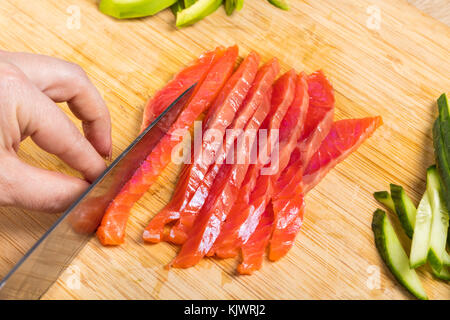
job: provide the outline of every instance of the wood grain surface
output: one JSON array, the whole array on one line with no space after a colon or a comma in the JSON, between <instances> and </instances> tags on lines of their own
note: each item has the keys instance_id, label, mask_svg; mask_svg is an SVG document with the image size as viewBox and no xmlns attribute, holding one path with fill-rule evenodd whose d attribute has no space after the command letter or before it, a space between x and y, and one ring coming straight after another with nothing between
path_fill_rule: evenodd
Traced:
<instances>
[{"instance_id":1,"label":"wood grain surface","mask_svg":"<svg viewBox=\"0 0 450 320\"><path fill-rule=\"evenodd\" d=\"M450 26L450 0L407 0L412 4L424 12L441 21Z\"/></svg>"},{"instance_id":2,"label":"wood grain surface","mask_svg":"<svg viewBox=\"0 0 450 320\"><path fill-rule=\"evenodd\" d=\"M336 119L382 115L385 123L371 139L327 176L325 180L308 195L305 221L295 246L285 258L276 263L265 262L263 268L252 276L235 275L236 261L205 259L195 268L169 271L163 268L176 254L178 248L169 244L143 245L141 238L143 229L149 220L170 198L178 168L170 167L133 210L125 245L104 249L94 237L43 298L48 299L184 299L410 299L410 295L399 286L385 267L376 251L370 226L373 212L378 206L371 196L374 191L387 189L390 182L403 185L417 204L424 190L426 167L434 162L431 134L432 121L436 116L435 98L450 88L449 66L450 28L413 7L405 0L340 0L293 1L289 12L277 10L265 1L247 1L243 12L227 18L222 9L207 19L190 28L175 30L172 12L166 11L154 17L129 21L117 21L99 13L94 0L73 1L69 0L3 0L0 5L1 48L13 51L27 51L51 55L75 62L82 66L102 93L110 109L113 123L113 157L117 156L137 135L145 101L181 68L201 53L218 45L239 44L242 57L251 50L259 51L265 61L274 56L280 59L284 71L290 67L311 72L320 68L326 72L336 89ZM0 277L4 276L26 251L55 220L57 216L3 207L0 211ZM42 151L26 140L20 150L20 157L31 164L72 174L77 174L56 158ZM431 278L429 267L418 270L430 299L450 299L449 285ZM399 231L399 222L391 215L392 220ZM75 19L80 12L79 26Z\"/></svg>"}]
</instances>

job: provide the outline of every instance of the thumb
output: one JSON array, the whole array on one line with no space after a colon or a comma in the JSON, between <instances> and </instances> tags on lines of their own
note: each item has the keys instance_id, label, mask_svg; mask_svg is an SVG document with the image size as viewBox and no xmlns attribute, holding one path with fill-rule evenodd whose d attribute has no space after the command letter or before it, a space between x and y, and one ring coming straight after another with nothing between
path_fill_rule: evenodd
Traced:
<instances>
[{"instance_id":1,"label":"thumb","mask_svg":"<svg viewBox=\"0 0 450 320\"><path fill-rule=\"evenodd\" d=\"M25 209L52 213L61 212L68 208L72 202L90 185L85 181L77 178L31 166L23 162L15 156L11 155L6 155L0 159L0 186L7 186L6 190L2 190L5 196L6 201L5 205L17 206Z\"/></svg>"}]
</instances>

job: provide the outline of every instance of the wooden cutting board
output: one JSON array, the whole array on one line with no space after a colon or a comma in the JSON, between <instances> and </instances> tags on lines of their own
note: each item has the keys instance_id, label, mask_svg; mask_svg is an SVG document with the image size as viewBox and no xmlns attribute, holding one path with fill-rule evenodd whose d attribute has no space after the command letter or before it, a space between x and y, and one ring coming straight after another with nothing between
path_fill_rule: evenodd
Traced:
<instances>
[{"instance_id":1,"label":"wooden cutting board","mask_svg":"<svg viewBox=\"0 0 450 320\"><path fill-rule=\"evenodd\" d=\"M181 68L204 51L219 45L239 44L242 56L255 49L266 60L274 56L280 59L284 71L291 67L309 72L322 68L335 86L337 102L336 119L382 115L385 125L355 153L329 174L323 182L308 195L305 221L295 246L287 256L277 263L265 262L263 268L252 276L236 276L236 260L205 259L195 268L169 271L163 268L176 254L177 248L169 244L143 245L141 237L144 226L169 199L176 179L177 168L170 167L133 210L125 245L104 249L94 237L43 298L50 299L128 298L135 299L229 299L305 299L406 299L412 297L397 284L382 263L376 251L370 226L373 212L378 205L372 198L373 191L387 189L390 182L402 184L417 204L425 187L425 169L434 161L430 126L436 115L435 99L449 88L450 28L426 15L404 1L292 0L290 12L279 11L263 0L249 0L241 13L227 18L222 9L194 27L176 31L171 11L166 11L154 17L129 21L118 21L98 13L95 0L74 1L66 0L49 1L5 0L0 4L0 48L48 54L78 63L85 69L108 103L113 123L114 156L118 155L137 135L146 100ZM4 276L24 253L55 220L56 216L2 207L0 217L0 277ZM76 174L60 161L26 141L21 147L20 156L29 163L50 169ZM431 278L429 267L418 270L426 291L431 299L450 299L449 285ZM390 215L398 231L398 220Z\"/></svg>"}]
</instances>

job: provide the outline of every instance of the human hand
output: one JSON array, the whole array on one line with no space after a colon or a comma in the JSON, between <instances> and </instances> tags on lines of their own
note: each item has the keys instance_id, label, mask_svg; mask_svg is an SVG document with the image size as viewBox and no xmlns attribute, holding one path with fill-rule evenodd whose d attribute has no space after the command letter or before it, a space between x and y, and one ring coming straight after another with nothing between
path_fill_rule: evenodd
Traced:
<instances>
[{"instance_id":1,"label":"human hand","mask_svg":"<svg viewBox=\"0 0 450 320\"><path fill-rule=\"evenodd\" d=\"M12 53L0 51L0 205L15 206L32 210L50 212L60 212L66 209L104 170L106 166L102 157L111 158L111 126L109 112L101 96L80 67L72 63L46 56L23 53ZM16 153L21 141L29 137L42 149L57 156L69 165L83 174L85 180L31 166L19 160ZM82 121L84 136L54 102L66 102L74 115Z\"/></svg>"}]
</instances>

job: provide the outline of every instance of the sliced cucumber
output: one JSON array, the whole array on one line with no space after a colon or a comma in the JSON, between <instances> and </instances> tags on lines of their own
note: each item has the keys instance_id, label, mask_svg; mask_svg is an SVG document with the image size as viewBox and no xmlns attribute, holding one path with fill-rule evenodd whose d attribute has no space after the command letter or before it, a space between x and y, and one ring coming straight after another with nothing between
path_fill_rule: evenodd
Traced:
<instances>
[{"instance_id":1,"label":"sliced cucumber","mask_svg":"<svg viewBox=\"0 0 450 320\"><path fill-rule=\"evenodd\" d=\"M432 272L435 277L442 280L446 281L450 281L450 272L448 268L446 267L444 267L440 270L442 271L438 271L431 266Z\"/></svg>"},{"instance_id":2,"label":"sliced cucumber","mask_svg":"<svg viewBox=\"0 0 450 320\"><path fill-rule=\"evenodd\" d=\"M382 204L392 211L394 214L395 212L395 206L391 196L388 191L378 191L373 194L375 199Z\"/></svg>"},{"instance_id":3,"label":"sliced cucumber","mask_svg":"<svg viewBox=\"0 0 450 320\"><path fill-rule=\"evenodd\" d=\"M209 15L217 10L222 4L223 0L198 0L188 8L186 8L178 13L177 16L176 26L179 28L191 25L195 23Z\"/></svg>"},{"instance_id":4,"label":"sliced cucumber","mask_svg":"<svg viewBox=\"0 0 450 320\"><path fill-rule=\"evenodd\" d=\"M395 207L395 211L398 217L405 232L409 238L412 238L414 230L416 215L416 207L412 201L407 195L403 188L403 187L393 184L390 185L391 195Z\"/></svg>"},{"instance_id":5,"label":"sliced cucumber","mask_svg":"<svg viewBox=\"0 0 450 320\"><path fill-rule=\"evenodd\" d=\"M196 1L194 0L184 0L184 4L185 8L187 8L194 4Z\"/></svg>"},{"instance_id":6,"label":"sliced cucumber","mask_svg":"<svg viewBox=\"0 0 450 320\"><path fill-rule=\"evenodd\" d=\"M427 191L432 210L431 232L428 256L428 260L432 266L437 272L441 272L443 265L443 258L445 250L447 235L449 224L449 215L445 204L441 195L441 182L435 165L427 169Z\"/></svg>"},{"instance_id":7,"label":"sliced cucumber","mask_svg":"<svg viewBox=\"0 0 450 320\"><path fill-rule=\"evenodd\" d=\"M232 14L236 8L237 2L236 0L224 0L225 4L225 9L226 13L228 16L232 15Z\"/></svg>"},{"instance_id":8,"label":"sliced cucumber","mask_svg":"<svg viewBox=\"0 0 450 320\"><path fill-rule=\"evenodd\" d=\"M443 129L442 125L446 126L440 122L438 118L435 122L433 128L433 140L436 160L439 172L441 176L445 191L446 190L450 190L450 176L449 155L446 151L446 147L444 143L443 135L442 131ZM450 196L446 196L445 199L448 207L450 207Z\"/></svg>"},{"instance_id":9,"label":"sliced cucumber","mask_svg":"<svg viewBox=\"0 0 450 320\"><path fill-rule=\"evenodd\" d=\"M427 262L427 257L429 249L429 245L431 226L432 215L432 211L427 192L425 192L417 210L415 225L412 242L410 256L410 268L416 268L423 265Z\"/></svg>"},{"instance_id":10,"label":"sliced cucumber","mask_svg":"<svg viewBox=\"0 0 450 320\"><path fill-rule=\"evenodd\" d=\"M444 93L437 99L437 103L439 112L439 120L441 127L441 132L447 155L449 155L450 153L450 107L446 94Z\"/></svg>"},{"instance_id":11,"label":"sliced cucumber","mask_svg":"<svg viewBox=\"0 0 450 320\"><path fill-rule=\"evenodd\" d=\"M439 111L439 119L435 122L439 122L438 127L439 135L435 132L435 128L433 128L433 136L435 147L435 152L438 164L438 169L441 175L443 182L445 191L444 196L448 209L450 209L450 136L450 106L446 94L444 93L438 98L437 103ZM448 231L447 239L447 243L450 247L450 231ZM437 137L440 137L441 142L439 143Z\"/></svg>"},{"instance_id":12,"label":"sliced cucumber","mask_svg":"<svg viewBox=\"0 0 450 320\"><path fill-rule=\"evenodd\" d=\"M176 17L178 13L184 9L184 1L182 0L178 0L178 1L174 3L171 7L172 12L175 16Z\"/></svg>"},{"instance_id":13,"label":"sliced cucumber","mask_svg":"<svg viewBox=\"0 0 450 320\"><path fill-rule=\"evenodd\" d=\"M271 4L283 10L289 10L289 6L286 0L268 0Z\"/></svg>"},{"instance_id":14,"label":"sliced cucumber","mask_svg":"<svg viewBox=\"0 0 450 320\"><path fill-rule=\"evenodd\" d=\"M134 18L143 17L153 15L169 7L174 4L178 0L160 0L156 1L142 0L101 0L99 4L99 10L103 13L119 19Z\"/></svg>"},{"instance_id":15,"label":"sliced cucumber","mask_svg":"<svg viewBox=\"0 0 450 320\"><path fill-rule=\"evenodd\" d=\"M410 292L419 299L427 300L428 298L414 269L411 269L409 265L409 260L385 212L379 209L374 212L372 224L372 229L374 233L376 246L381 256L390 270L400 283Z\"/></svg>"},{"instance_id":16,"label":"sliced cucumber","mask_svg":"<svg viewBox=\"0 0 450 320\"><path fill-rule=\"evenodd\" d=\"M235 0L236 2L236 10L238 11L242 10L244 4L244 0Z\"/></svg>"},{"instance_id":17,"label":"sliced cucumber","mask_svg":"<svg viewBox=\"0 0 450 320\"><path fill-rule=\"evenodd\" d=\"M450 256L448 252L446 251L444 251L443 258L443 265L446 267L450 267Z\"/></svg>"}]
</instances>

